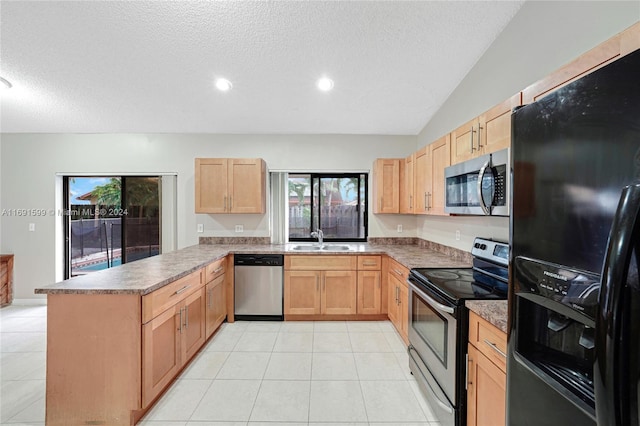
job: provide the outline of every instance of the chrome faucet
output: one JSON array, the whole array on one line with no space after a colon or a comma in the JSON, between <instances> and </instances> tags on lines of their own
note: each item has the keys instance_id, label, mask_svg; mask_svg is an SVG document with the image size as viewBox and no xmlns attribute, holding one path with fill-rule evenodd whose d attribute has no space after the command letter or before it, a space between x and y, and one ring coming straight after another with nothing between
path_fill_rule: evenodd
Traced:
<instances>
[{"instance_id":1,"label":"chrome faucet","mask_svg":"<svg viewBox=\"0 0 640 426\"><path fill-rule=\"evenodd\" d=\"M321 229L317 229L315 232L311 232L311 237L316 238L318 238L318 242L321 247L323 244L323 232Z\"/></svg>"}]
</instances>

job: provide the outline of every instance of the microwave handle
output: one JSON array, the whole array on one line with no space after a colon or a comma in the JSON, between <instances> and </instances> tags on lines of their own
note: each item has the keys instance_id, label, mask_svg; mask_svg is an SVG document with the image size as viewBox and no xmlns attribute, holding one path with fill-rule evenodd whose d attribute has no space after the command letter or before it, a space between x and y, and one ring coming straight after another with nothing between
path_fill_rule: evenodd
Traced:
<instances>
[{"instance_id":1,"label":"microwave handle","mask_svg":"<svg viewBox=\"0 0 640 426\"><path fill-rule=\"evenodd\" d=\"M478 199L481 207L485 215L490 215L490 211L485 202L483 198L482 189L482 182L487 169L490 165L492 159L488 159L481 168L479 172L477 184Z\"/></svg>"}]
</instances>

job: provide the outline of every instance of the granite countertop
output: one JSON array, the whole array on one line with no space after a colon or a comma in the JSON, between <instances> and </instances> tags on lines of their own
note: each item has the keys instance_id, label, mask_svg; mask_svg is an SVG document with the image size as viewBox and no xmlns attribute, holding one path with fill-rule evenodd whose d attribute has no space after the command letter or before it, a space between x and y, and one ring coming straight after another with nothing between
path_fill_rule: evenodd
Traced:
<instances>
[{"instance_id":1,"label":"granite countertop","mask_svg":"<svg viewBox=\"0 0 640 426\"><path fill-rule=\"evenodd\" d=\"M465 306L470 310L474 312L505 333L507 333L508 305L508 300L469 300L465 302Z\"/></svg>"},{"instance_id":2,"label":"granite countertop","mask_svg":"<svg viewBox=\"0 0 640 426\"><path fill-rule=\"evenodd\" d=\"M420 247L415 245L371 244L344 244L350 246L350 251L297 251L292 249L296 244L273 245L268 244L199 244L182 249L81 276L76 277L53 284L40 287L35 290L35 294L137 294L144 295L203 267L210 263L231 253L261 253L311 255L353 255L386 254L408 268L423 267L469 267L470 263L429 248Z\"/></svg>"}]
</instances>

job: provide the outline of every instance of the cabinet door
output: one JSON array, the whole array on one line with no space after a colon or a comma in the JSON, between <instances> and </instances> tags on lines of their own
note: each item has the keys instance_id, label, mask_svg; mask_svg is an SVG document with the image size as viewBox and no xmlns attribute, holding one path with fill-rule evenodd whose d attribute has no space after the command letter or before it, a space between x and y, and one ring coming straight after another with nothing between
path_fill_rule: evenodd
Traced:
<instances>
[{"instance_id":1,"label":"cabinet door","mask_svg":"<svg viewBox=\"0 0 640 426\"><path fill-rule=\"evenodd\" d=\"M396 277L394 276L392 272L389 272L388 277L388 316L390 320L399 331L400 327L398 322L399 316L399 306L398 302L399 298L399 284Z\"/></svg>"},{"instance_id":2,"label":"cabinet door","mask_svg":"<svg viewBox=\"0 0 640 426\"><path fill-rule=\"evenodd\" d=\"M358 271L357 292L357 314L379 314L381 311L381 273L378 271Z\"/></svg>"},{"instance_id":3,"label":"cabinet door","mask_svg":"<svg viewBox=\"0 0 640 426\"><path fill-rule=\"evenodd\" d=\"M263 159L229 159L229 169L228 173L229 189L229 207L228 211L232 213L265 213L265 168Z\"/></svg>"},{"instance_id":4,"label":"cabinet door","mask_svg":"<svg viewBox=\"0 0 640 426\"><path fill-rule=\"evenodd\" d=\"M224 213L227 211L228 199L228 184L227 159L221 158L196 158L195 163L195 213Z\"/></svg>"},{"instance_id":5,"label":"cabinet door","mask_svg":"<svg viewBox=\"0 0 640 426\"><path fill-rule=\"evenodd\" d=\"M320 284L322 272L318 271L285 271L284 278L284 311L285 315L309 315L320 314Z\"/></svg>"},{"instance_id":6,"label":"cabinet door","mask_svg":"<svg viewBox=\"0 0 640 426\"><path fill-rule=\"evenodd\" d=\"M326 271L322 273L321 314L334 314L338 315L345 314L356 314L357 310L357 275L356 271Z\"/></svg>"},{"instance_id":7,"label":"cabinet door","mask_svg":"<svg viewBox=\"0 0 640 426\"><path fill-rule=\"evenodd\" d=\"M451 133L451 164L456 164L478 156L480 154L478 146L478 129L479 127L478 118L474 118L458 128Z\"/></svg>"},{"instance_id":8,"label":"cabinet door","mask_svg":"<svg viewBox=\"0 0 640 426\"><path fill-rule=\"evenodd\" d=\"M377 159L374 164L374 186L373 190L374 198L373 203L374 213L399 213L399 204L400 200L399 195L400 163L400 159Z\"/></svg>"},{"instance_id":9,"label":"cabinet door","mask_svg":"<svg viewBox=\"0 0 640 426\"><path fill-rule=\"evenodd\" d=\"M143 345L142 350L143 367L142 376L142 406L146 408L174 377L181 368L180 319L181 305L169 309L159 315L149 322L143 325L142 330Z\"/></svg>"},{"instance_id":10,"label":"cabinet door","mask_svg":"<svg viewBox=\"0 0 640 426\"><path fill-rule=\"evenodd\" d=\"M506 411L506 374L502 371L486 357L472 345L468 345L468 370L467 397L468 401L467 416L467 424L470 426L474 425L481 426L500 426L505 425Z\"/></svg>"},{"instance_id":11,"label":"cabinet door","mask_svg":"<svg viewBox=\"0 0 640 426\"><path fill-rule=\"evenodd\" d=\"M198 350L204 343L206 339L205 320L205 288L203 287L186 298L183 304L182 327L183 332L181 336L183 356L182 360L183 364L189 361Z\"/></svg>"},{"instance_id":12,"label":"cabinet door","mask_svg":"<svg viewBox=\"0 0 640 426\"><path fill-rule=\"evenodd\" d=\"M400 175L400 213L410 214L414 213L415 202L414 201L414 175L415 153L401 160Z\"/></svg>"},{"instance_id":13,"label":"cabinet door","mask_svg":"<svg viewBox=\"0 0 640 426\"><path fill-rule=\"evenodd\" d=\"M481 124L480 143L484 154L511 147L511 113L514 108L522 104L521 99L521 93L518 93L483 114L480 119Z\"/></svg>"},{"instance_id":14,"label":"cabinet door","mask_svg":"<svg viewBox=\"0 0 640 426\"><path fill-rule=\"evenodd\" d=\"M206 337L209 338L213 333L224 321L226 317L226 300L225 279L225 275L217 277L218 278L206 285Z\"/></svg>"},{"instance_id":15,"label":"cabinet door","mask_svg":"<svg viewBox=\"0 0 640 426\"><path fill-rule=\"evenodd\" d=\"M427 185L430 185L430 195L427 200L428 204L427 209L428 213L434 215L446 215L444 210L445 204L445 168L450 165L450 135L446 135L429 145L431 168L430 179L427 179Z\"/></svg>"},{"instance_id":16,"label":"cabinet door","mask_svg":"<svg viewBox=\"0 0 640 426\"><path fill-rule=\"evenodd\" d=\"M427 175L431 173L430 168L430 151L427 145L416 152L416 156L414 168L414 199L415 203L414 214L427 214Z\"/></svg>"},{"instance_id":17,"label":"cabinet door","mask_svg":"<svg viewBox=\"0 0 640 426\"><path fill-rule=\"evenodd\" d=\"M400 325L400 334L404 341L408 343L408 327L409 313L408 311L409 305L408 288L406 283L401 283L399 289L399 302L398 313L399 317L398 322Z\"/></svg>"}]
</instances>

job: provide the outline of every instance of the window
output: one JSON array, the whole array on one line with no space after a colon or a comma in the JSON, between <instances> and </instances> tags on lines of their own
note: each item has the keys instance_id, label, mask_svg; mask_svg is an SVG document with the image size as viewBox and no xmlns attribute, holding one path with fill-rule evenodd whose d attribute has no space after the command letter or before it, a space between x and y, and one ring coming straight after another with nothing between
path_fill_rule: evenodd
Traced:
<instances>
[{"instance_id":1,"label":"window","mask_svg":"<svg viewBox=\"0 0 640 426\"><path fill-rule=\"evenodd\" d=\"M337 174L333 173L319 174L315 173L301 174L288 174L289 237L289 241L316 241L310 235L313 230L322 229L325 241L366 241L367 235L367 185L368 177L366 173Z\"/></svg>"}]
</instances>

